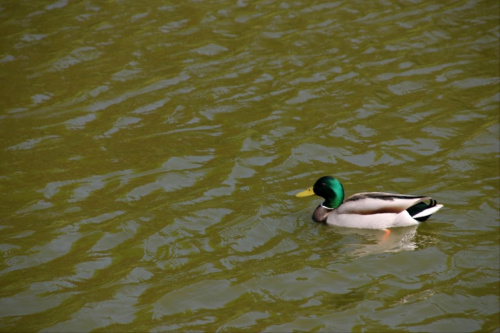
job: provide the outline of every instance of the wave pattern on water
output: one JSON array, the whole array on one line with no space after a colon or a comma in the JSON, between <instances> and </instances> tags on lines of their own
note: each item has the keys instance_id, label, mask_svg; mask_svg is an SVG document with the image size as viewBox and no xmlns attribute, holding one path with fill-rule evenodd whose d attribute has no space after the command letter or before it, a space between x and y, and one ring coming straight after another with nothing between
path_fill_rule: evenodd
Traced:
<instances>
[{"instance_id":1,"label":"wave pattern on water","mask_svg":"<svg viewBox=\"0 0 500 333\"><path fill-rule=\"evenodd\" d=\"M1 140L0 265L0 330L5 331L269 331L494 331L499 329L498 248L499 93L498 2L461 2L271 1L75 3L63 0L55 2L3 4L0 9ZM326 173L339 177L348 192L385 191L431 195L446 206L425 225L394 230L384 243L382 231L349 230L314 224L309 218L319 199L299 200L292 195Z\"/></svg>"}]
</instances>

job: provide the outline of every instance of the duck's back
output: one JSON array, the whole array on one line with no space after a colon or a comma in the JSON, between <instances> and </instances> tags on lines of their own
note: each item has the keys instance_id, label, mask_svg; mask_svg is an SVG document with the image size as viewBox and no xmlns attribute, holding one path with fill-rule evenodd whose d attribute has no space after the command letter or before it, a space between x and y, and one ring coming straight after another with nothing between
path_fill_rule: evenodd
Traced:
<instances>
[{"instance_id":1,"label":"duck's back","mask_svg":"<svg viewBox=\"0 0 500 333\"><path fill-rule=\"evenodd\" d=\"M409 195L396 194L381 192L368 192L364 193L359 193L351 196L344 201L337 209L337 214L358 214L363 215L389 213L399 213L418 203L429 199L430 197Z\"/></svg>"}]
</instances>

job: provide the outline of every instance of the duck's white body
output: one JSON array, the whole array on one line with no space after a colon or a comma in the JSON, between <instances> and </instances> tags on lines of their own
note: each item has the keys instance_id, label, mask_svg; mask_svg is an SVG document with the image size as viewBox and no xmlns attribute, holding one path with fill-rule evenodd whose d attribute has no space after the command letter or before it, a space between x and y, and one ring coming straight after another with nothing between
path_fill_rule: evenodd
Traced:
<instances>
[{"instance_id":1,"label":"duck's white body","mask_svg":"<svg viewBox=\"0 0 500 333\"><path fill-rule=\"evenodd\" d=\"M384 213L373 215L347 214L340 214L336 211L332 211L329 215L326 222L327 224L336 226L366 229L383 229L395 227L402 227L414 225L417 225L419 222L411 217L406 211L404 211L398 214L392 213Z\"/></svg>"},{"instance_id":2,"label":"duck's white body","mask_svg":"<svg viewBox=\"0 0 500 333\"><path fill-rule=\"evenodd\" d=\"M416 225L420 223L410 216L408 212L405 210L399 213L381 213L372 215L350 214L341 214L334 209L328 216L326 223L332 225L343 227L366 229L383 229L395 227L402 227Z\"/></svg>"},{"instance_id":3,"label":"duck's white body","mask_svg":"<svg viewBox=\"0 0 500 333\"><path fill-rule=\"evenodd\" d=\"M412 217L406 209L419 203L427 200L431 200L430 197L422 197L396 194L377 192L372 192L368 193L360 193L350 197L336 209L331 210L328 215L326 221L327 224L345 227L353 227L367 229L382 229L394 227L401 227L415 225L419 223L415 218L424 218L431 215L442 207L443 205L437 204L422 211Z\"/></svg>"}]
</instances>

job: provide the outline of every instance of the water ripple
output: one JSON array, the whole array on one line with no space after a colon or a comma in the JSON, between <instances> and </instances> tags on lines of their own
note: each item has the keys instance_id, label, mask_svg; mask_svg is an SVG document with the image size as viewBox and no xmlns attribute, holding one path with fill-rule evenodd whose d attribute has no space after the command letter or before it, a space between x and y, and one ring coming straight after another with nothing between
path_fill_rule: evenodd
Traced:
<instances>
[{"instance_id":1,"label":"water ripple","mask_svg":"<svg viewBox=\"0 0 500 333\"><path fill-rule=\"evenodd\" d=\"M63 0L44 4L4 5L0 10L3 53L0 57L2 88L1 138L0 263L0 328L6 331L188 331L463 331L498 331L498 102L498 3L477 1L436 3L360 2L256 2L246 1L211 3L188 1L172 4L75 3ZM310 216L320 198L298 200L292 195L326 173L338 176L348 193L382 191L431 195L446 206L429 221L416 227L393 230L386 241L383 231L334 228L312 222Z\"/></svg>"}]
</instances>

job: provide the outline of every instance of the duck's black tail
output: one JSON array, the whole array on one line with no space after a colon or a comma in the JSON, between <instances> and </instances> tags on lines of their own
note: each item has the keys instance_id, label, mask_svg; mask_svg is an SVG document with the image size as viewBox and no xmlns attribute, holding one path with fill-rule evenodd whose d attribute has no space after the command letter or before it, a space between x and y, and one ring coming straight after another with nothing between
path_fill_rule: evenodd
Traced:
<instances>
[{"instance_id":1,"label":"duck's black tail","mask_svg":"<svg viewBox=\"0 0 500 333\"><path fill-rule=\"evenodd\" d=\"M436 212L444 206L441 204L437 204L437 201L431 198L429 203L424 202L420 202L408 208L407 211L410 215L411 217L420 222L426 221L432 214Z\"/></svg>"}]
</instances>

